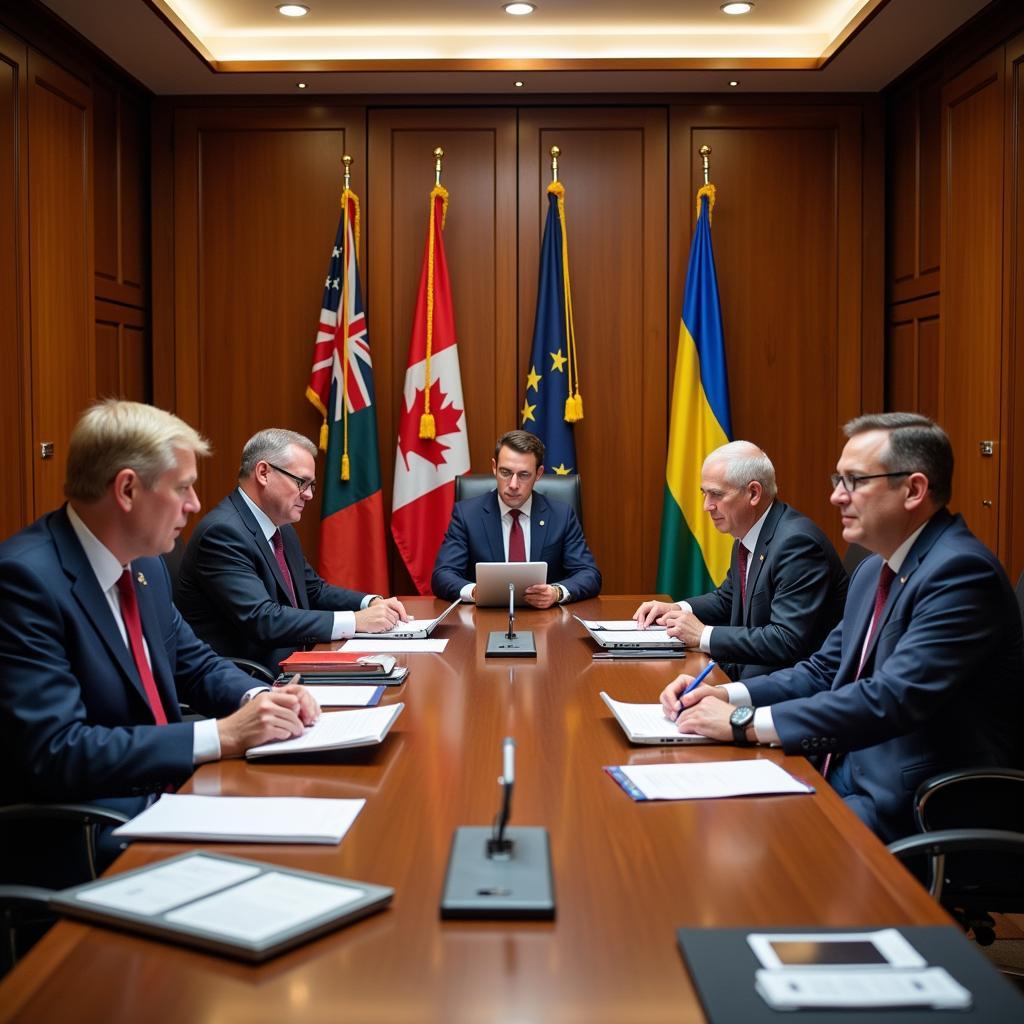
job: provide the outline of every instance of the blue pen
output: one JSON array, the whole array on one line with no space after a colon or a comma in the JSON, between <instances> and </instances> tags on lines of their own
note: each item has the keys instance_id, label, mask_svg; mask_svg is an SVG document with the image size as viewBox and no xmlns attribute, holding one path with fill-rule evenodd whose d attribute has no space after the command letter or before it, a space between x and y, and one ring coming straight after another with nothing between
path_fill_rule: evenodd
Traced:
<instances>
[{"instance_id":1,"label":"blue pen","mask_svg":"<svg viewBox=\"0 0 1024 1024\"><path fill-rule=\"evenodd\" d=\"M684 696L694 690L697 686L701 684L704 680L716 666L717 664L713 659L693 680L684 690L681 696ZM677 714L677 719L683 709L681 705L680 711Z\"/></svg>"}]
</instances>

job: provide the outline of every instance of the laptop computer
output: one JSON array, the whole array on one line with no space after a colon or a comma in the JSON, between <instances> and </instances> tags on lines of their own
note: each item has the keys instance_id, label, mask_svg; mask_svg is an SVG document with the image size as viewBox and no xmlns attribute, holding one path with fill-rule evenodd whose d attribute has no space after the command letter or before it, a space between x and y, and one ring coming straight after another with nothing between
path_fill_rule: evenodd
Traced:
<instances>
[{"instance_id":1,"label":"laptop computer","mask_svg":"<svg viewBox=\"0 0 1024 1024\"><path fill-rule=\"evenodd\" d=\"M669 636L664 628L656 627L643 630L637 629L612 629L592 620L586 620L574 615L587 631L588 635L604 649L614 651L618 650L625 651L631 650L676 652L685 650L685 644L677 638Z\"/></svg>"},{"instance_id":2,"label":"laptop computer","mask_svg":"<svg viewBox=\"0 0 1024 1024\"><path fill-rule=\"evenodd\" d=\"M354 639L424 639L430 636L435 627L443 621L461 602L458 598L450 604L442 613L432 620L420 619L411 619L407 622L398 622L389 630L381 632L357 632L351 635Z\"/></svg>"},{"instance_id":3,"label":"laptop computer","mask_svg":"<svg viewBox=\"0 0 1024 1024\"><path fill-rule=\"evenodd\" d=\"M620 725L631 743L642 745L690 745L715 743L715 741L694 733L679 732L677 724L665 717L661 704L639 704L616 701L603 691L599 694Z\"/></svg>"},{"instance_id":4,"label":"laptop computer","mask_svg":"<svg viewBox=\"0 0 1024 1024\"><path fill-rule=\"evenodd\" d=\"M528 586L547 583L547 562L476 562L476 586L475 603L479 606L509 606L509 583L513 584L515 605L525 604L524 594Z\"/></svg>"}]
</instances>

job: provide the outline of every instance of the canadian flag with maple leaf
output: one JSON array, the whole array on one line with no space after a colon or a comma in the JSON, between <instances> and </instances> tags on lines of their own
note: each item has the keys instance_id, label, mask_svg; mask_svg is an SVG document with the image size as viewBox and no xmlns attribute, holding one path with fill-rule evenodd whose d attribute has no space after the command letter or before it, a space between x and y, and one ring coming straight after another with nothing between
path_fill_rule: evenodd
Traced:
<instances>
[{"instance_id":1,"label":"canadian flag with maple leaf","mask_svg":"<svg viewBox=\"0 0 1024 1024\"><path fill-rule=\"evenodd\" d=\"M449 193L437 184L430 195L430 220L418 292L403 392L403 404L398 433L391 530L397 547L420 594L429 594L431 573L454 505L454 478L469 471L470 461L451 294L442 236Z\"/></svg>"}]
</instances>

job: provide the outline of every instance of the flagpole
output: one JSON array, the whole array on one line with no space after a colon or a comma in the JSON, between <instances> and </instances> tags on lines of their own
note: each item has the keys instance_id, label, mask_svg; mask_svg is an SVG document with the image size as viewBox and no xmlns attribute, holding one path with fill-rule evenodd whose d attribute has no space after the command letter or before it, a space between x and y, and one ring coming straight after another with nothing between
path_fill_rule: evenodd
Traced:
<instances>
[{"instance_id":1,"label":"flagpole","mask_svg":"<svg viewBox=\"0 0 1024 1024\"><path fill-rule=\"evenodd\" d=\"M709 168L709 157L712 151L711 147L705 144L700 147L699 152L702 158L703 164L703 171L704 185L706 186L710 183L709 178L710 173Z\"/></svg>"},{"instance_id":2,"label":"flagpole","mask_svg":"<svg viewBox=\"0 0 1024 1024\"><path fill-rule=\"evenodd\" d=\"M342 158L342 161L344 169L344 190L350 190L350 166L352 162L352 157L346 153Z\"/></svg>"},{"instance_id":3,"label":"flagpole","mask_svg":"<svg viewBox=\"0 0 1024 1024\"><path fill-rule=\"evenodd\" d=\"M558 158L560 154L560 148L557 146L552 146L550 149L552 177L552 182L554 183L558 181Z\"/></svg>"},{"instance_id":4,"label":"flagpole","mask_svg":"<svg viewBox=\"0 0 1024 1024\"><path fill-rule=\"evenodd\" d=\"M435 186L440 186L441 182L442 164L442 160L444 153L443 149L440 147L436 147L433 151L433 155L435 158Z\"/></svg>"},{"instance_id":5,"label":"flagpole","mask_svg":"<svg viewBox=\"0 0 1024 1024\"><path fill-rule=\"evenodd\" d=\"M447 192L441 184L442 162L444 151L440 146L433 149L435 177L435 184L430 196L430 213L428 241L428 265L426 307L426 333L424 379L424 409L420 419L418 434L420 439L431 440L436 437L436 421L431 409L430 393L431 387L431 367L434 305L434 252L435 240L436 200L439 196L442 200L441 230L444 225L444 219L447 203Z\"/></svg>"}]
</instances>

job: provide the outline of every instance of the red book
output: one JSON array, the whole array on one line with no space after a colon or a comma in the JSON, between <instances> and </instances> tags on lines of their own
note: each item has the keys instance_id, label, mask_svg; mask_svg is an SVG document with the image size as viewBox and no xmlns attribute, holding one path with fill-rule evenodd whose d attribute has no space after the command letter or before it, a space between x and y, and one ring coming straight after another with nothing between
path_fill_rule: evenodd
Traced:
<instances>
[{"instance_id":1,"label":"red book","mask_svg":"<svg viewBox=\"0 0 1024 1024\"><path fill-rule=\"evenodd\" d=\"M284 673L300 673L304 675L326 674L335 675L345 674L362 675L387 675L395 668L395 658L389 655L352 653L341 651L297 651L279 663Z\"/></svg>"}]
</instances>

